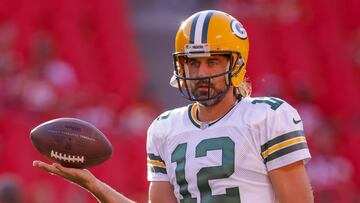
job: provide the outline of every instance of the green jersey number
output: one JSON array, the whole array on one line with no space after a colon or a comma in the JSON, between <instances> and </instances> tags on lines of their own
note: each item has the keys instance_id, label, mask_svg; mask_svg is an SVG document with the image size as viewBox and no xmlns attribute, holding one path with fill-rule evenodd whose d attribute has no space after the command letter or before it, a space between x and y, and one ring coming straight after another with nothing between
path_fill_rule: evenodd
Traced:
<instances>
[{"instance_id":1,"label":"green jersey number","mask_svg":"<svg viewBox=\"0 0 360 203\"><path fill-rule=\"evenodd\" d=\"M270 105L270 108L275 111L276 109L280 107L280 105L284 103L282 100L272 97L268 97L270 98L265 98L253 100L251 103L254 104L260 103L264 103Z\"/></svg>"},{"instance_id":2,"label":"green jersey number","mask_svg":"<svg viewBox=\"0 0 360 203\"><path fill-rule=\"evenodd\" d=\"M234 152L235 143L228 137L222 137L218 138L214 138L208 139L202 141L196 146L195 157L205 157L208 151L217 150L222 150L222 165L218 166L207 167L201 168L197 175L197 184L200 194L200 203L222 202L240 203L240 193L238 187L226 188L226 193L221 195L213 195L209 184L209 180L219 179L226 178L230 177L234 172L234 168L235 150ZM179 191L182 196L181 203L196 203L197 199L192 197L188 189L188 183L185 178L186 152L187 147L187 143L184 143L177 146L173 152L171 157L171 161L177 164L175 171L177 184L179 185L180 191Z\"/></svg>"}]
</instances>

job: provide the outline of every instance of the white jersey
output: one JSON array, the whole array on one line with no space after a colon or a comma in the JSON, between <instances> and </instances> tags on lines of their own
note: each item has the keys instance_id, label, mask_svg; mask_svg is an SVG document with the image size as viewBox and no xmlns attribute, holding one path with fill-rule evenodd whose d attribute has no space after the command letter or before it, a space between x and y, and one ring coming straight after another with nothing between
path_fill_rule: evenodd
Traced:
<instances>
[{"instance_id":1,"label":"white jersey","mask_svg":"<svg viewBox=\"0 0 360 203\"><path fill-rule=\"evenodd\" d=\"M268 174L269 171L285 166L300 160L307 161L311 157L305 139L301 119L296 110L287 103L277 98L269 97L255 98L245 97L234 106L228 113L218 120L208 123L200 122L197 118L197 104L195 104L165 112L156 119L149 128L147 142L148 164L148 181L169 181L174 187L174 194L179 202L203 203L213 202L272 203L277 202Z\"/></svg>"}]
</instances>

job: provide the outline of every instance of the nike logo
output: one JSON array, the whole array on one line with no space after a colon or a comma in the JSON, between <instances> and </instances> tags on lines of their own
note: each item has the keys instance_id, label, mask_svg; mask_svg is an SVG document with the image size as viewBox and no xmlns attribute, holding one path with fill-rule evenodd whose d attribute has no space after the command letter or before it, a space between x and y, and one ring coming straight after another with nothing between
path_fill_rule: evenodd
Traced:
<instances>
[{"instance_id":1,"label":"nike logo","mask_svg":"<svg viewBox=\"0 0 360 203\"><path fill-rule=\"evenodd\" d=\"M295 124L297 124L301 122L303 120L299 119L301 120L295 120L295 118L293 118L294 125Z\"/></svg>"}]
</instances>

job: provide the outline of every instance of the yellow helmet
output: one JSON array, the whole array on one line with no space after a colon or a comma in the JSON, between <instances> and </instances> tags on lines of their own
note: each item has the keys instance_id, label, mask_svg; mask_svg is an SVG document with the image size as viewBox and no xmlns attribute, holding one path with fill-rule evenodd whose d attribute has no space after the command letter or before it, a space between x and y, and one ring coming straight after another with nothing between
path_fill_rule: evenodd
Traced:
<instances>
[{"instance_id":1,"label":"yellow helmet","mask_svg":"<svg viewBox=\"0 0 360 203\"><path fill-rule=\"evenodd\" d=\"M228 86L240 87L243 82L245 75L247 59L248 59L249 43L247 33L241 23L229 14L220 11L212 10L206 10L194 14L184 21L181 25L177 33L175 41L175 53L173 54L175 69L174 74L170 82L173 87L177 87L186 98L191 100L198 101L190 94L188 82L192 80L209 80L214 77L225 76L226 80ZM230 61L228 69L224 73L212 76L199 78L190 78L186 73L184 62L187 58L198 57L205 57L220 54L229 56Z\"/></svg>"}]
</instances>

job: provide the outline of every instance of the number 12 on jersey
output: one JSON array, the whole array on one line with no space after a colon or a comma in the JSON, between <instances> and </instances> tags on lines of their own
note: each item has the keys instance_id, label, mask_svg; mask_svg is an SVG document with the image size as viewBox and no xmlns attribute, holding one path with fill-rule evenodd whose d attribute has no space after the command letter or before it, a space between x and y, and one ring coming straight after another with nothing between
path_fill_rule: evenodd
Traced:
<instances>
[{"instance_id":1,"label":"number 12 on jersey","mask_svg":"<svg viewBox=\"0 0 360 203\"><path fill-rule=\"evenodd\" d=\"M212 203L219 202L240 203L240 193L238 187L226 188L226 193L219 195L213 195L209 184L209 180L228 178L234 173L235 147L235 143L228 137L221 137L217 138L206 139L202 141L196 146L195 157L205 157L208 151L217 150L222 150L222 165L218 166L213 166L201 168L197 174L197 186L199 190L200 194L200 203ZM193 198L188 190L188 183L185 177L186 155L187 143L183 143L178 145L172 153L171 160L172 162L176 162L177 165L175 171L177 184L178 184L180 189L179 193L184 197L181 199L181 203L196 203L198 198Z\"/></svg>"}]
</instances>

